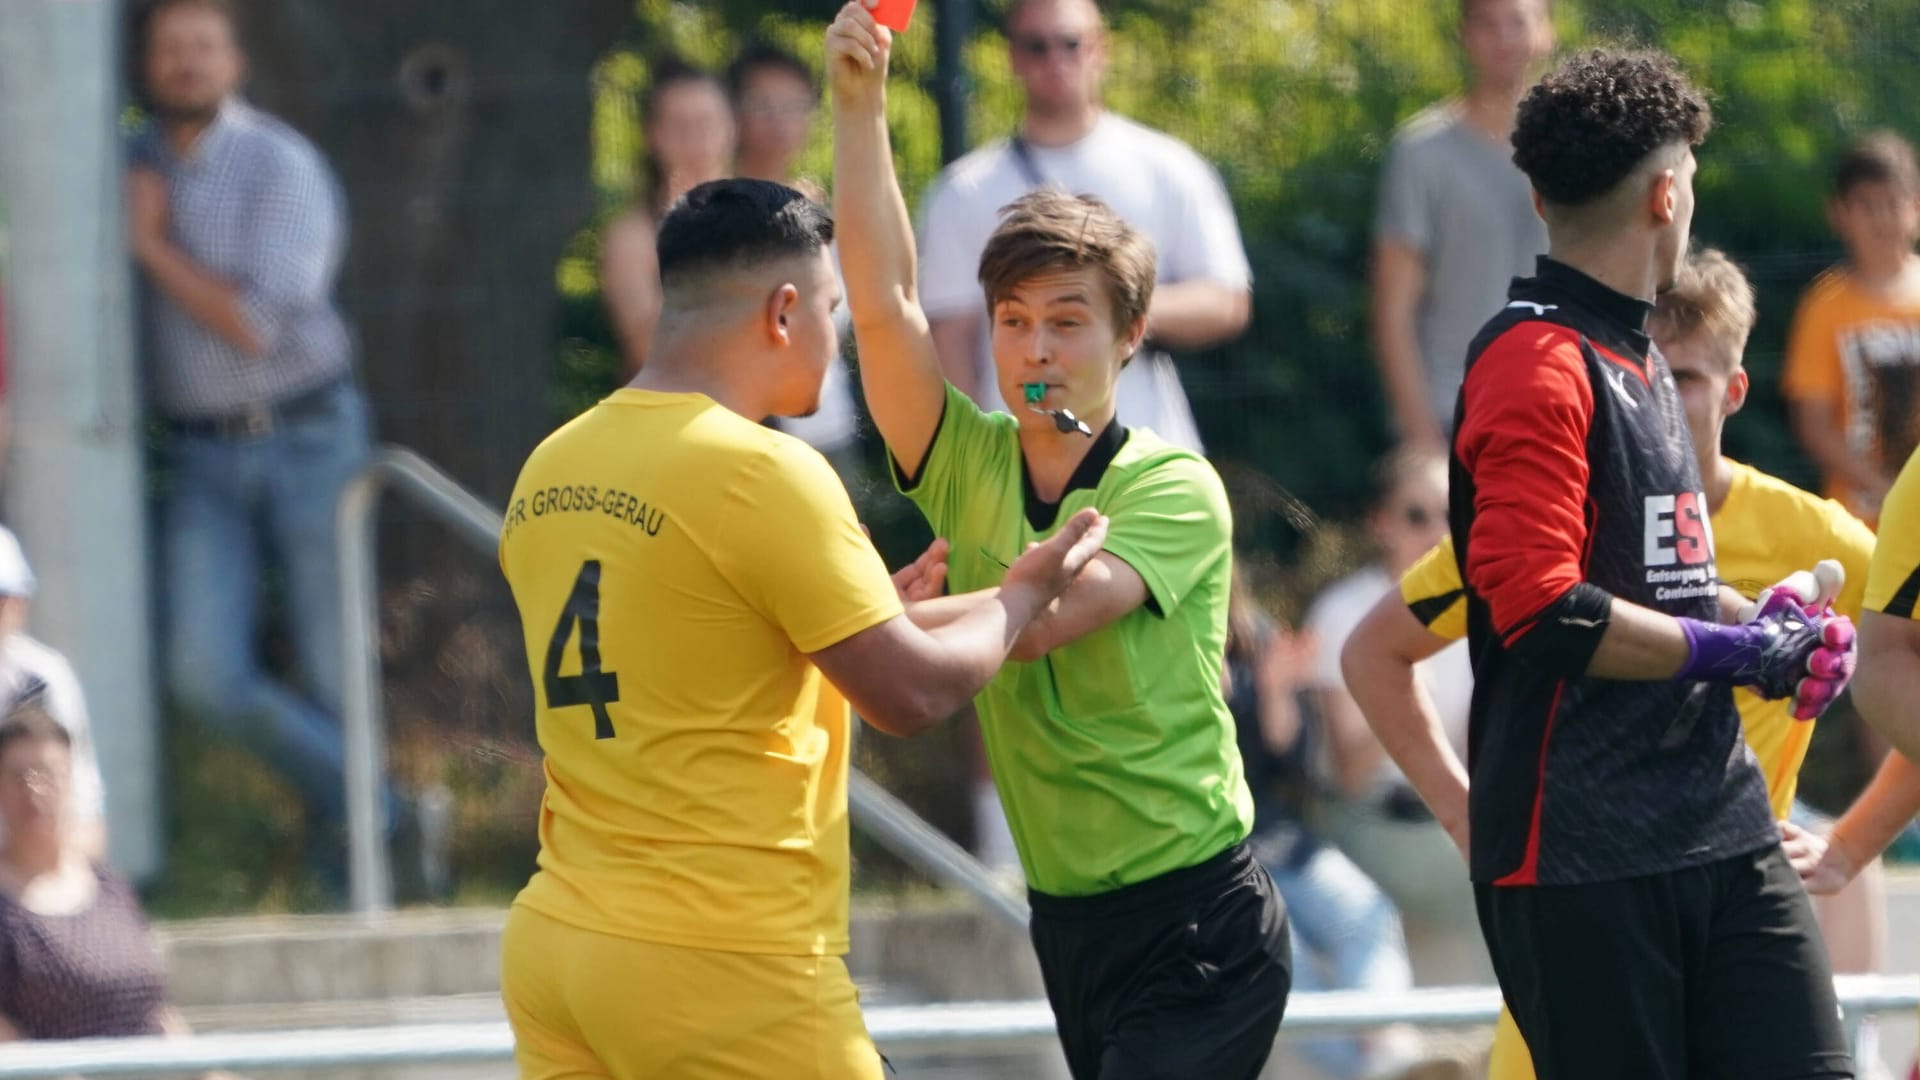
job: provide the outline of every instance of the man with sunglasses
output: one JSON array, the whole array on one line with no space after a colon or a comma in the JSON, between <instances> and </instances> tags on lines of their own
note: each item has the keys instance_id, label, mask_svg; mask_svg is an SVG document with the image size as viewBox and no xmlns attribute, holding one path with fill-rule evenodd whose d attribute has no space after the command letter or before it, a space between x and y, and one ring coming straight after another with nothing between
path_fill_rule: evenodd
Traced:
<instances>
[{"instance_id":1,"label":"man with sunglasses","mask_svg":"<svg viewBox=\"0 0 1920 1080\"><path fill-rule=\"evenodd\" d=\"M976 273L981 253L1005 205L1042 186L1099 197L1155 246L1160 270L1148 326L1149 346L1136 357L1119 385L1119 418L1130 428L1147 428L1174 445L1200 451L1200 437L1167 349L1190 350L1215 346L1239 336L1251 315L1251 273L1230 202L1215 169L1181 140L1105 110L1101 98L1108 57L1104 20L1094 0L1014 0L1004 17L1012 70L1024 90L1024 115L1011 137L993 141L949 165L921 203L921 296L947 378L987 410L999 409Z\"/></svg>"}]
</instances>

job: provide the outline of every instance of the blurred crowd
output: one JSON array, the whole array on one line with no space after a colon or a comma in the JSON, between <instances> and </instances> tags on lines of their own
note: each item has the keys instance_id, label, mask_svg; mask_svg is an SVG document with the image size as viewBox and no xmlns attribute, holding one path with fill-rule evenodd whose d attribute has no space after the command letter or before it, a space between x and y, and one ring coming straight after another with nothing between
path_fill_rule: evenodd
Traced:
<instances>
[{"instance_id":1,"label":"blurred crowd","mask_svg":"<svg viewBox=\"0 0 1920 1080\"><path fill-rule=\"evenodd\" d=\"M179 710L262 758L303 800L307 869L336 902L345 892L341 607L332 518L341 488L367 463L372 439L350 330L333 295L347 243L342 188L315 145L241 94L245 63L226 0L152 0L131 33L149 127L128 146L129 253L141 280L148 408L159 427L162 659L168 697ZM1238 580L1224 678L1257 806L1255 844L1291 910L1300 988L1380 990L1487 979L1464 861L1362 720L1340 672L1340 646L1366 612L1447 530L1447 444L1469 341L1545 249L1545 231L1507 143L1519 99L1557 46L1546 0L1461 0L1459 40L1467 80L1457 96L1418 112L1394 134L1380 180L1372 265L1371 352L1401 445L1380 464L1364 530L1374 557L1318 594L1297 628L1283 624ZM1144 346L1119 386L1120 421L1202 451L1206 424L1187 404L1178 357L1235 339L1252 317L1251 271L1228 192L1212 166L1182 141L1102 107L1109 58L1105 22L1093 0L1030 0L1012 5L1002 29L1024 101L1018 126L947 166L918 207L922 264L917 285L949 381L989 408L1004 408L986 371L986 323L974 271L1001 206L1048 184L1099 196L1155 243L1160 271ZM107 864L100 778L81 689L63 658L26 633L35 580L18 543L0 537L0 1040L176 1031L136 897ZM1825 476L1826 493L1869 526L1896 470L1920 442L1920 176L1909 143L1883 131L1860 138L1833 166L1827 212L1847 257L1811 284L1795 314L1782 385L1798 441ZM770 45L752 45L722 73L662 59L642 103L644 185L603 237L602 287L627 374L641 369L661 302L653 239L664 212L691 186L730 174L780 180L823 200L826 179L795 174L821 105L814 64ZM446 794L389 790L395 864L416 897L445 895ZM862 409L845 359L812 417L774 422L822 451L851 485L862 483ZM1384 1076L1421 1058L1412 1032L1393 1030L1313 1046L1314 1063L1332 1078ZM1831 943L1839 971L1876 971L1884 958L1884 909L1871 876L1837 919L1854 932ZM1463 757L1472 678L1462 642L1420 665L1420 682ZM970 761L977 853L1007 869L1013 852L981 753ZM270 580L293 662L270 667L259 645Z\"/></svg>"}]
</instances>

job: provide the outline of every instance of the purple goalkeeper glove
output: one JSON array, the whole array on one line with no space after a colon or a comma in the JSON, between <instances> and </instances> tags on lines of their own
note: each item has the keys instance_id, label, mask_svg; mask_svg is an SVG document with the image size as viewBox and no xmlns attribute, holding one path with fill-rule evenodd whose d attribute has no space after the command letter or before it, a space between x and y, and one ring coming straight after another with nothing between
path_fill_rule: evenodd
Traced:
<instances>
[{"instance_id":1,"label":"purple goalkeeper glove","mask_svg":"<svg viewBox=\"0 0 1920 1080\"><path fill-rule=\"evenodd\" d=\"M1675 678L1721 682L1749 686L1767 700L1792 698L1794 718L1807 721L1818 717L1849 683L1856 663L1855 631L1850 620L1825 609L1809 614L1788 589L1779 589L1766 596L1751 621L1732 625L1713 624L1683 617L1678 620L1689 644L1689 657Z\"/></svg>"}]
</instances>

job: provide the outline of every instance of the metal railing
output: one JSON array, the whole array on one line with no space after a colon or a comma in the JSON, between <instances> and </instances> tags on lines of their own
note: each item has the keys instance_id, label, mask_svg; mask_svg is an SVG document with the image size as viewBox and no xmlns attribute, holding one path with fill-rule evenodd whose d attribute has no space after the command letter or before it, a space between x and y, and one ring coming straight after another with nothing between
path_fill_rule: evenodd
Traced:
<instances>
[{"instance_id":1,"label":"metal railing","mask_svg":"<svg viewBox=\"0 0 1920 1080\"><path fill-rule=\"evenodd\" d=\"M462 538L484 552L497 545L504 517L412 450L383 446L368 466L345 487L338 502L336 529L343 609L344 702L343 707L351 907L358 914L378 914L392 909L393 895L385 839L388 826L385 801L386 745L382 702L376 528L380 495L391 490L448 524Z\"/></svg>"},{"instance_id":2,"label":"metal railing","mask_svg":"<svg viewBox=\"0 0 1920 1080\"><path fill-rule=\"evenodd\" d=\"M346 681L343 710L351 908L358 914L375 915L392 909L393 891L386 854L385 731L382 705L376 528L380 495L391 491L433 515L484 554L495 552L504 516L412 450L388 446L342 491L336 521L343 603L343 651ZM850 775L849 808L851 823L933 880L957 888L980 901L991 915L1024 930L1029 912L1023 899L1009 893L976 859L855 768Z\"/></svg>"},{"instance_id":3,"label":"metal railing","mask_svg":"<svg viewBox=\"0 0 1920 1080\"><path fill-rule=\"evenodd\" d=\"M96 1078L162 1071L260 1070L501 1062L512 1058L513 1038L505 1022L202 1035L178 1039L156 1038L8 1044L0 1063L0 1080L25 1080L82 1074ZM869 1031L881 1049L890 1053L1043 1048L1055 1040L1054 1018L1044 1000L874 1008L864 1014ZM1500 1005L1499 992L1494 987L1428 988L1389 995L1347 991L1299 994L1290 998L1282 1037L1335 1034L1405 1022L1428 1027L1458 1027L1492 1024ZM1834 980L1842 1007L1852 1015L1909 1011L1920 1005L1920 976L1849 975Z\"/></svg>"}]
</instances>

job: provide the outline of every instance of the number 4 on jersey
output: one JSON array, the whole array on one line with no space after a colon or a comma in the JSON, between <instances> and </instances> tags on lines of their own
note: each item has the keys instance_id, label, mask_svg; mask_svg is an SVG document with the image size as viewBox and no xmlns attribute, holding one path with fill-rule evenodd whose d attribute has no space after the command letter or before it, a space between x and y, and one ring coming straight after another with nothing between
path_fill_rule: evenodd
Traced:
<instances>
[{"instance_id":1,"label":"number 4 on jersey","mask_svg":"<svg viewBox=\"0 0 1920 1080\"><path fill-rule=\"evenodd\" d=\"M601 671L598 636L599 587L601 566L599 560L589 560L583 563L560 617L546 654L543 684L548 709L590 705L595 716L595 739L613 739L614 732L607 705L620 699L616 673ZM580 675L562 675L559 670L575 625L579 627L578 644L581 661Z\"/></svg>"}]
</instances>

